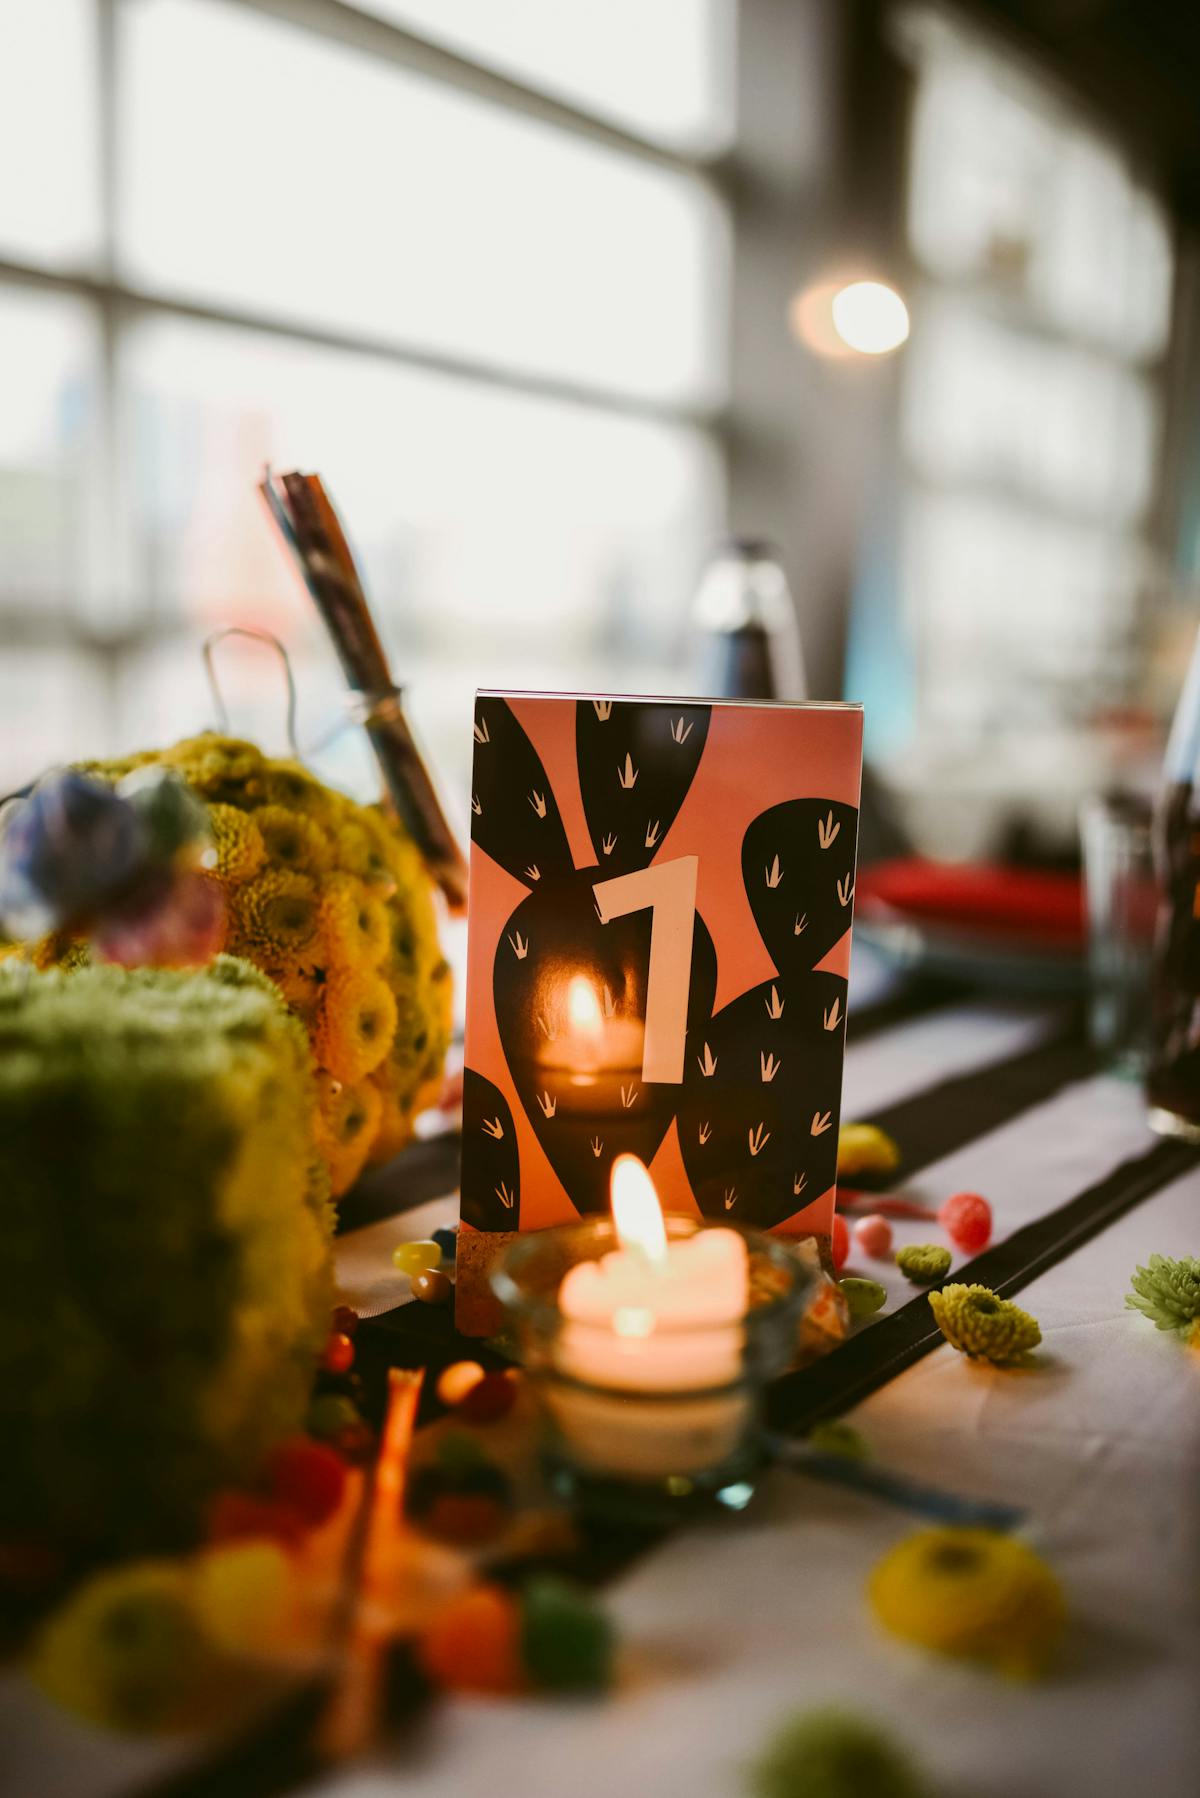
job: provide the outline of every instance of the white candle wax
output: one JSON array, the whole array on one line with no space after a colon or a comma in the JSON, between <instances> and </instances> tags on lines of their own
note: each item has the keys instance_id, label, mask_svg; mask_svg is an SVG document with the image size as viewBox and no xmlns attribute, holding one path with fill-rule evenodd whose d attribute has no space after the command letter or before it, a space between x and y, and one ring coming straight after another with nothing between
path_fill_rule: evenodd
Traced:
<instances>
[{"instance_id":1,"label":"white candle wax","mask_svg":"<svg viewBox=\"0 0 1200 1798\"><path fill-rule=\"evenodd\" d=\"M588 1383L633 1390L684 1391L727 1385L736 1379L741 1356L742 1322L748 1305L748 1263L744 1240L733 1230L715 1229L667 1244L662 1260L652 1260L638 1247L615 1249L597 1261L581 1263L567 1272L559 1291L559 1306L566 1322L559 1344L559 1366Z\"/></svg>"},{"instance_id":2,"label":"white candle wax","mask_svg":"<svg viewBox=\"0 0 1200 1798\"><path fill-rule=\"evenodd\" d=\"M736 1388L743 1358L743 1322L749 1303L748 1255L744 1238L730 1229L703 1230L688 1239L668 1241L654 1188L644 1167L631 1156L622 1156L613 1169L613 1206L622 1247L570 1269L558 1289L563 1323L554 1353L558 1371L599 1392L555 1391L551 1406L576 1458L604 1470L642 1478L697 1471L715 1463L734 1448L745 1423L748 1401ZM634 1394L658 1395L655 1404L631 1402ZM686 1395L712 1393L703 1403ZM678 1404L661 1400L679 1394Z\"/></svg>"}]
</instances>

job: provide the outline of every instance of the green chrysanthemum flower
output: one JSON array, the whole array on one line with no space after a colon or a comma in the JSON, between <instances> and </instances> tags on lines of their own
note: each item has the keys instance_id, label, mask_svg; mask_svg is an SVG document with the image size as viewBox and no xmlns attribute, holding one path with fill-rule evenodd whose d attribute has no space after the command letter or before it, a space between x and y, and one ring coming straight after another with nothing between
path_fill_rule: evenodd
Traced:
<instances>
[{"instance_id":1,"label":"green chrysanthemum flower","mask_svg":"<svg viewBox=\"0 0 1200 1798\"><path fill-rule=\"evenodd\" d=\"M750 1771L748 1788L755 1798L860 1798L868 1792L875 1798L922 1798L927 1789L901 1750L873 1723L833 1708L816 1710L790 1719L772 1739Z\"/></svg>"},{"instance_id":2,"label":"green chrysanthemum flower","mask_svg":"<svg viewBox=\"0 0 1200 1798\"><path fill-rule=\"evenodd\" d=\"M935 1244L917 1244L903 1247L896 1253L895 1260L901 1272L910 1280L918 1284L929 1284L943 1278L950 1269L952 1257L950 1251L943 1246Z\"/></svg>"},{"instance_id":3,"label":"green chrysanthemum flower","mask_svg":"<svg viewBox=\"0 0 1200 1798\"><path fill-rule=\"evenodd\" d=\"M1200 1259L1193 1257L1171 1258L1154 1253L1145 1267L1139 1266L1131 1280L1133 1291L1126 1296L1126 1306L1140 1312L1152 1321L1159 1330L1175 1332L1184 1337L1190 1336L1200 1317Z\"/></svg>"},{"instance_id":4,"label":"green chrysanthemum flower","mask_svg":"<svg viewBox=\"0 0 1200 1798\"><path fill-rule=\"evenodd\" d=\"M1002 1364L1020 1360L1041 1342L1040 1328L1033 1317L1012 1303L1001 1299L989 1289L980 1285L953 1284L929 1293L929 1303L942 1333L951 1345L966 1355Z\"/></svg>"}]
</instances>

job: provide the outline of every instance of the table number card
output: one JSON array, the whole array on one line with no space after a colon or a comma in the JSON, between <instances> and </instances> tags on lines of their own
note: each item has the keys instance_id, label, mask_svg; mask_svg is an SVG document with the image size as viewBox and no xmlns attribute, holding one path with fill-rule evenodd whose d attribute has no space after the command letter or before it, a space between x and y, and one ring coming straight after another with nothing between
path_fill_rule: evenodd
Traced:
<instances>
[{"instance_id":1,"label":"table number card","mask_svg":"<svg viewBox=\"0 0 1200 1798\"><path fill-rule=\"evenodd\" d=\"M648 1163L665 1207L794 1234L828 1234L832 1226L861 764L861 708L482 693L476 701L458 1315L460 1329L479 1334L497 1327L486 1276L510 1235L608 1209L612 1162L626 1151Z\"/></svg>"}]
</instances>

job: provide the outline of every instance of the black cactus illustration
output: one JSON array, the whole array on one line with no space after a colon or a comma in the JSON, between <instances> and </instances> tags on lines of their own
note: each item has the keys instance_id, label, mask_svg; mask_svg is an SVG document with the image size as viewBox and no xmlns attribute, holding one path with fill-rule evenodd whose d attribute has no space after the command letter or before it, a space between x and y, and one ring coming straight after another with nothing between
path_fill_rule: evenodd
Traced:
<instances>
[{"instance_id":1,"label":"black cactus illustration","mask_svg":"<svg viewBox=\"0 0 1200 1798\"><path fill-rule=\"evenodd\" d=\"M481 698L477 706L472 838L530 890L511 915L497 949L492 984L498 1030L521 1106L573 1204L582 1213L607 1210L613 1160L625 1151L651 1161L674 1117L678 1087L643 1081L641 1068L652 917L647 909L601 921L593 889L599 881L651 864L692 782L707 733L710 708L692 705L666 714L661 706L629 701L582 700L575 710L580 786L598 865L575 869L549 781L523 729L504 699ZM711 1012L716 985L716 956L709 933L695 918L687 1020L699 1028ZM478 1132L469 1127L464 1137L464 1188L483 1183L477 1170ZM576 1007L580 993L587 1005L581 1018ZM592 1042L602 1046L588 1065Z\"/></svg>"},{"instance_id":2,"label":"black cactus illustration","mask_svg":"<svg viewBox=\"0 0 1200 1798\"><path fill-rule=\"evenodd\" d=\"M702 1212L767 1227L778 1224L829 1189L835 1177L847 982L841 975L815 969L850 926L858 817L855 808L822 800L795 800L771 808L752 821L742 842L742 877L760 934L778 970L777 976L745 992L710 1020L701 1043L691 1036L678 1112L679 1138L686 1172Z\"/></svg>"},{"instance_id":3,"label":"black cactus illustration","mask_svg":"<svg viewBox=\"0 0 1200 1798\"><path fill-rule=\"evenodd\" d=\"M463 1138L472 1144L472 1179L464 1182L460 1210L463 1221L480 1230L505 1231L516 1229L519 1215L520 1185L519 1154L510 1106L501 1091L482 1074L469 1068L464 1071L463 1104Z\"/></svg>"},{"instance_id":4,"label":"black cactus illustration","mask_svg":"<svg viewBox=\"0 0 1200 1798\"><path fill-rule=\"evenodd\" d=\"M682 1083L644 1081L642 1062L653 922L650 906L604 919L594 890L602 882L652 867L695 777L709 736L710 706L586 698L576 704L575 736L579 784L596 863L576 869L552 785L517 716L504 699L485 695L476 704L472 833L476 843L528 889L505 923L493 963L493 997L500 1040L522 1109L571 1201L581 1213L607 1210L612 1162L623 1151L650 1162L676 1118L685 1168L703 1213L768 1226L782 1221L833 1184L847 982L815 967L847 930L851 916L857 815L853 807L821 800L796 800L769 808L750 824L742 843L742 873L755 920L778 974L713 1015L717 978L716 950L701 917L694 916ZM468 1070L464 1111L463 1216L482 1229L517 1228L521 1198L515 1132L501 1093L481 1075Z\"/></svg>"},{"instance_id":5,"label":"black cactus illustration","mask_svg":"<svg viewBox=\"0 0 1200 1798\"><path fill-rule=\"evenodd\" d=\"M604 876L611 876L649 865L676 816L693 779L707 741L711 707L683 704L666 712L661 704L599 700L581 702L576 711L576 741L580 786L593 847Z\"/></svg>"}]
</instances>

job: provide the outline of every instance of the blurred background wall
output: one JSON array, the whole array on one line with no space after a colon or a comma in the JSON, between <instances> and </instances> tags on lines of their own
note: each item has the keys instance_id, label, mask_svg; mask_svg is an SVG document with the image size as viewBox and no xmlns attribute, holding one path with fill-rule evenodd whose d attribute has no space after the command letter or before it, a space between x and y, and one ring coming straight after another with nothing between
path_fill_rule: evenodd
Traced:
<instances>
[{"instance_id":1,"label":"blurred background wall","mask_svg":"<svg viewBox=\"0 0 1200 1798\"><path fill-rule=\"evenodd\" d=\"M348 779L367 778L352 737L336 737L341 682L261 512L254 485L264 462L319 469L345 516L415 718L464 816L474 685L684 691L688 601L712 545L731 528L778 542L799 609L812 695L866 701L869 749L884 792L921 847L955 858L1015 845L1051 858L1072 843L1078 795L1152 761L1195 618L1200 546L1198 17L1172 0L1013 0L945 6L836 0L2 0L0 51L0 793L56 761L186 735L212 719L198 646L219 625L246 624L285 640L301 691L301 739ZM821 329L825 298L856 278L886 282L905 299L912 334L888 356ZM265 652L243 645L220 663L233 724L278 745L284 705Z\"/></svg>"}]
</instances>

